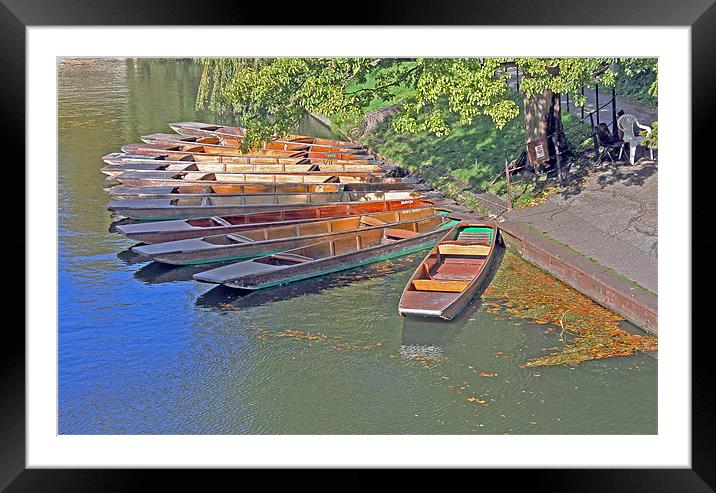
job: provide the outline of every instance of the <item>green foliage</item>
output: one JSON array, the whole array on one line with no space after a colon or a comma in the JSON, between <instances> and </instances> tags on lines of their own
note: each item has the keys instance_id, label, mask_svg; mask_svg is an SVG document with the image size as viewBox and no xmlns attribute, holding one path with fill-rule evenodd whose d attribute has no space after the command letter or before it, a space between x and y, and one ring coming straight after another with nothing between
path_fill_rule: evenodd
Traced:
<instances>
[{"instance_id":1,"label":"green foliage","mask_svg":"<svg viewBox=\"0 0 716 493\"><path fill-rule=\"evenodd\" d=\"M427 58L405 59L359 58L259 58L253 59L198 59L204 68L196 106L218 111L238 113L248 132L247 147L266 139L273 134L290 133L307 112L330 116L341 123L358 122L366 112L390 102L400 102L401 112L390 122L394 131L406 134L421 133L444 137L458 126L469 126L476 118L487 117L498 130L504 128L519 115L520 110L509 84L511 67L519 66L521 74L521 87L528 98L548 90L569 95L578 106L582 102L581 87L593 83L598 76L601 85L614 86L618 61L626 73L656 72L656 59L570 58Z\"/></svg>"},{"instance_id":2,"label":"green foliage","mask_svg":"<svg viewBox=\"0 0 716 493\"><path fill-rule=\"evenodd\" d=\"M616 75L616 89L618 94L629 97L640 103L655 109L658 103L657 59L631 59L627 62L620 63Z\"/></svg>"},{"instance_id":3,"label":"green foliage","mask_svg":"<svg viewBox=\"0 0 716 493\"><path fill-rule=\"evenodd\" d=\"M654 122L651 126L652 131L643 142L642 144L648 148L654 149L658 149L658 122Z\"/></svg>"},{"instance_id":4,"label":"green foliage","mask_svg":"<svg viewBox=\"0 0 716 493\"><path fill-rule=\"evenodd\" d=\"M489 115L478 115L468 124L459 123L457 115L447 114L447 123L452 130L445 136L438 136L426 130L403 134L391 124L382 125L375 133L366 137L366 144L377 149L390 160L399 163L410 172L418 172L435 186L445 191L445 187L449 184L461 183L479 189L485 189L489 187L492 180L504 166L504 148L521 147L524 143L524 127L518 119L510 120L503 128L498 129ZM511 101L520 111L522 102L513 92Z\"/></svg>"},{"instance_id":5,"label":"green foliage","mask_svg":"<svg viewBox=\"0 0 716 493\"><path fill-rule=\"evenodd\" d=\"M545 90L550 90L556 93L568 94L576 106L582 106L585 100L581 93L581 88L586 85L592 85L598 79L601 85L611 87L614 83L614 72L611 68L616 59L600 58L558 58L554 59L536 58L520 58L515 60L524 76L521 82L521 88L527 97L541 93Z\"/></svg>"},{"instance_id":6,"label":"green foliage","mask_svg":"<svg viewBox=\"0 0 716 493\"><path fill-rule=\"evenodd\" d=\"M658 58L623 58L619 60L619 67L614 71L618 74L620 69L625 77L634 77L641 76L646 77L651 81L646 91L648 95L654 98L658 97Z\"/></svg>"}]
</instances>

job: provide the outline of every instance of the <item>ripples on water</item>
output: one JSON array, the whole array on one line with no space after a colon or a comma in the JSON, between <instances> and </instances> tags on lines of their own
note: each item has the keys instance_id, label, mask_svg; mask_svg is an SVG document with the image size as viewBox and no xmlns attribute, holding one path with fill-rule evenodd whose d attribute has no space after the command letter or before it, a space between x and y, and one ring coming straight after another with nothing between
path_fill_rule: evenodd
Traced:
<instances>
[{"instance_id":1,"label":"ripples on water","mask_svg":"<svg viewBox=\"0 0 716 493\"><path fill-rule=\"evenodd\" d=\"M246 296L192 281L190 275L206 267L173 268L145 263L126 250L133 244L110 230L100 157L148 133L169 131L166 122L182 120L218 120L216 116L194 112L194 98L200 70L188 61L105 59L60 61L59 182L59 431L68 434L209 433L360 433L364 434L501 433L576 434L656 433L656 360L646 355L589 362L577 367L519 368L526 360L560 344L556 334L528 320L504 320L481 309L479 301L457 321L440 323L401 318L397 312L398 296L421 256L380 264Z\"/></svg>"}]
</instances>

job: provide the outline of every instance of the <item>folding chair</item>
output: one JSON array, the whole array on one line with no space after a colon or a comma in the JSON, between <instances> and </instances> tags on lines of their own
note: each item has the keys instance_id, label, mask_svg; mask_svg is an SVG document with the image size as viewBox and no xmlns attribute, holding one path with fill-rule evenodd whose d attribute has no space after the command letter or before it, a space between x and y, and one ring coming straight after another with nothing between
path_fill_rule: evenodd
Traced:
<instances>
[{"instance_id":1,"label":"folding chair","mask_svg":"<svg viewBox=\"0 0 716 493\"><path fill-rule=\"evenodd\" d=\"M613 163L614 161L611 155L612 150L623 149L624 144L624 140L615 138L609 131L608 127L604 122L594 126L594 131L597 138L598 145L600 149L600 152L597 158L597 164L601 163L606 156Z\"/></svg>"}]
</instances>

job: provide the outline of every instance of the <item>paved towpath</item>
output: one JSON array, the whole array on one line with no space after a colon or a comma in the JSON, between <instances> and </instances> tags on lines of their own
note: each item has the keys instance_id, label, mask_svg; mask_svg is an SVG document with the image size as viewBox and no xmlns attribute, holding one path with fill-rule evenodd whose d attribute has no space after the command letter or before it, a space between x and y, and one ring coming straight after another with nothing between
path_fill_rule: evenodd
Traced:
<instances>
[{"instance_id":1,"label":"paved towpath","mask_svg":"<svg viewBox=\"0 0 716 493\"><path fill-rule=\"evenodd\" d=\"M539 206L506 212L503 217L524 223L551 239L568 246L573 250L641 286L654 294L658 294L657 257L657 196L658 176L656 164L642 161L634 166L621 164L605 166L590 173L582 183L566 189L560 194L553 196Z\"/></svg>"}]
</instances>

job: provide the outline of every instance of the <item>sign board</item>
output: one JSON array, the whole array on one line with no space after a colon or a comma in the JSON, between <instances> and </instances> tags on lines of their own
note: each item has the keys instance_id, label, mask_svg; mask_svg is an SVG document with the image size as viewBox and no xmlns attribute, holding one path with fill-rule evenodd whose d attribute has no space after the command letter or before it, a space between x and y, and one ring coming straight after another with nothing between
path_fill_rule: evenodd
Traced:
<instances>
[{"instance_id":1,"label":"sign board","mask_svg":"<svg viewBox=\"0 0 716 493\"><path fill-rule=\"evenodd\" d=\"M527 147L528 155L530 163L534 166L548 162L550 159L549 151L547 143L547 140L543 138L544 139L537 139L533 141L527 143Z\"/></svg>"}]
</instances>

